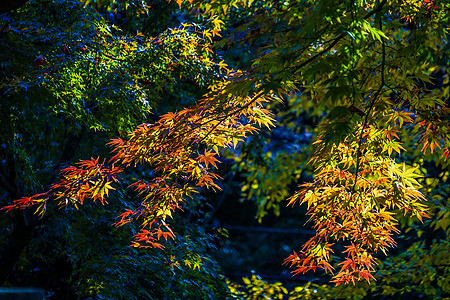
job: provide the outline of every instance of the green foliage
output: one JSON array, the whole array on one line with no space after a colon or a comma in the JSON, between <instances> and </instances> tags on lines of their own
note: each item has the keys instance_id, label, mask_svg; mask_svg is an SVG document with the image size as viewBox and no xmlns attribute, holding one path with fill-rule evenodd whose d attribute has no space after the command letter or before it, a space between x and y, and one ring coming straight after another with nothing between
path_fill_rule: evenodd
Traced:
<instances>
[{"instance_id":1,"label":"green foliage","mask_svg":"<svg viewBox=\"0 0 450 300\"><path fill-rule=\"evenodd\" d=\"M321 285L314 283L308 282L303 285L297 286L290 291L287 290L280 282L270 283L261 279L259 276L254 275L250 278L243 278L244 286L228 281L228 286L233 297L233 299L287 299L291 300L300 299L317 299L315 300L324 299L363 299L367 294L367 287L342 286L336 287L323 284Z\"/></svg>"},{"instance_id":2,"label":"green foliage","mask_svg":"<svg viewBox=\"0 0 450 300\"><path fill-rule=\"evenodd\" d=\"M246 284L244 289L240 286L230 281L227 282L234 299L283 299L283 295L287 294L287 290L278 282L273 284L270 284L262 280L258 275L253 275L250 279L244 277L242 281Z\"/></svg>"},{"instance_id":3,"label":"green foliage","mask_svg":"<svg viewBox=\"0 0 450 300\"><path fill-rule=\"evenodd\" d=\"M141 250L129 246L130 229L137 232L139 228L125 229L124 227L112 230L111 225L116 215L121 210L119 206L115 211L110 212L109 219L102 222L105 216L105 211L99 216L97 208L88 209L85 215L76 222L70 224L70 229L64 239L67 243L64 248L71 263L75 266L76 270L72 276L79 296L88 296L98 299L140 299L145 298L156 299L160 298L177 299L221 299L226 293L223 277L217 264L207 253L213 247L212 237L204 233L201 228L191 224L180 233L174 241L167 243L164 251L150 250Z\"/></svg>"},{"instance_id":4,"label":"green foliage","mask_svg":"<svg viewBox=\"0 0 450 300\"><path fill-rule=\"evenodd\" d=\"M39 216L46 215L41 219L32 214L36 210L26 211L26 230L35 236L16 265L15 271L6 284L43 286L54 298L83 297L103 299L122 298L133 299L170 297L177 298L221 299L226 291L220 268L207 252L214 247L214 235L205 233L202 227L192 224L173 227L179 234L173 242L166 245L164 252L144 251L129 247L131 236L140 231L139 227L114 229L111 225L124 207L132 208L134 199L119 186L112 192L114 199L109 207L89 206L75 213L72 209L56 213L59 205L40 201L48 196L41 192L53 184L60 168L75 159L107 154L109 150L105 146L107 136L124 136L138 124L153 118L152 113L190 104L221 76L220 67L214 63L215 56L208 47L209 40L202 35L202 26L177 24L171 29L151 28L158 33L151 37L126 27L123 31L119 22L112 26L90 6L85 7L77 1L32 1L17 11L0 16L0 91L2 95L0 140L1 198L2 207L22 195L40 193L32 197L25 197L21 203L25 206L39 202ZM1 217L1 248L7 248L12 228L21 226L20 214L12 214L10 219ZM82 186L76 181L62 183L86 189L93 188L91 196L110 192L113 187L89 182ZM139 170L122 179L121 184L131 183L133 177L148 178L152 176L148 170ZM103 177L105 168L96 169L91 160L87 160L79 167ZM77 168L66 168L66 176L79 173ZM73 197L61 197L61 204L72 203ZM66 270L60 272L57 264L67 266ZM48 275L54 273L57 278Z\"/></svg>"}]
</instances>

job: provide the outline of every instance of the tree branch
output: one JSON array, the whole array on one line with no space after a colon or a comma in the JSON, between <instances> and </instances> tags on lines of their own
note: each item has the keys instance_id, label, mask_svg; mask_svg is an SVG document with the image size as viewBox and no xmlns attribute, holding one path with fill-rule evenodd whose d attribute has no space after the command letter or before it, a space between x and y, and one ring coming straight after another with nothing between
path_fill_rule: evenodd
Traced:
<instances>
[{"instance_id":1,"label":"tree branch","mask_svg":"<svg viewBox=\"0 0 450 300\"><path fill-rule=\"evenodd\" d=\"M346 35L344 34L340 34L339 36L335 38L333 42L326 48L319 52L315 55L311 57L296 67L296 69L299 69L307 65L330 50ZM385 5L387 0L383 0L376 8L367 14L362 18L365 19L365 20L369 18L373 15L381 11L382 7Z\"/></svg>"},{"instance_id":2,"label":"tree branch","mask_svg":"<svg viewBox=\"0 0 450 300\"><path fill-rule=\"evenodd\" d=\"M362 143L364 131L367 125L368 121L369 115L372 110L376 100L380 95L385 85L385 73L386 55L384 38L380 38L382 39L382 50L381 73L381 82L379 87L370 101L369 107L365 113L365 117L361 129L361 131L358 142L357 154L357 158L355 172L355 176L353 188L352 190L355 191L356 187L358 174L360 166L361 150ZM382 22L380 17L380 22L379 26L382 31Z\"/></svg>"},{"instance_id":3,"label":"tree branch","mask_svg":"<svg viewBox=\"0 0 450 300\"><path fill-rule=\"evenodd\" d=\"M9 0L5 1L2 1L0 9L0 14L2 14L7 13L16 9L24 5L29 1L27 0Z\"/></svg>"}]
</instances>

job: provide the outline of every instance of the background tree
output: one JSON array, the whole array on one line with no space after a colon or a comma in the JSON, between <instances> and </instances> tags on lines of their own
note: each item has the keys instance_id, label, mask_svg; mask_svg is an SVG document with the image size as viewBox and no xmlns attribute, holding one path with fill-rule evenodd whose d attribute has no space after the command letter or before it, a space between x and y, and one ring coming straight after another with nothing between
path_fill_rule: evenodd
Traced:
<instances>
[{"instance_id":1,"label":"background tree","mask_svg":"<svg viewBox=\"0 0 450 300\"><path fill-rule=\"evenodd\" d=\"M154 37L144 37L145 22L125 19L126 13L132 14L134 7L127 11L104 13L114 24L109 23L97 11L78 2L64 1L38 1L30 3L16 11L1 16L1 67L2 121L1 181L3 206L15 199L43 192L57 180L60 169L81 158L95 156L106 156L109 150L105 144L109 137L124 135L137 124L153 118L151 111L166 110L179 105L187 105L201 95L203 87L220 76L208 61L213 57L201 33L201 28L188 27L166 31L169 23L179 27L176 15L165 9L166 1L161 8L167 16L147 29ZM115 230L110 226L123 208L133 205L135 195L116 186L115 200L99 216L98 206L89 206L80 214L71 214L72 209L61 211L55 202L42 207L45 216L40 218L33 209L2 216L1 263L1 281L8 285L40 285L56 298L67 298L79 296L138 298L147 297L181 297L187 293L192 297L205 298L224 290L224 283L215 263L205 251L213 247L212 236L193 223L187 227L179 223L179 237L163 253L153 254L128 248L130 238L138 228ZM138 169L127 174L128 178L151 176L150 170ZM190 209L196 210L196 203L185 209L188 218ZM172 11L178 11L177 5L171 5ZM127 178L122 177L125 188ZM141 264L145 259L150 264ZM125 29L118 28L124 23ZM97 248L105 251L92 251Z\"/></svg>"}]
</instances>

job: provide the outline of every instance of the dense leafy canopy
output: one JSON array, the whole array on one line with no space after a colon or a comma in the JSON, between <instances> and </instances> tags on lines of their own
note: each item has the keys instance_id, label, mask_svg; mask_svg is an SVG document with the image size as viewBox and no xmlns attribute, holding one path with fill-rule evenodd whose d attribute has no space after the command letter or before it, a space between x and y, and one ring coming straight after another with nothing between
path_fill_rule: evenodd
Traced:
<instances>
[{"instance_id":1,"label":"dense leafy canopy","mask_svg":"<svg viewBox=\"0 0 450 300\"><path fill-rule=\"evenodd\" d=\"M207 194L228 187L221 181L221 162L236 161L233 170L246 178L240 188L242 197L256 202L260 222L272 210L280 216L280 206L288 197L288 205L304 204L315 235L284 260L296 275L319 269L331 274L335 287L308 284L289 291L290 299L312 298L311 289L320 297L343 298L349 291L340 283L359 283L355 298L377 293L390 295L412 292L437 298L449 293L448 237L450 220L448 205L449 107L448 50L449 1L244 1L187 1L148 3L137 1L41 1L33 1L17 10L0 16L1 155L2 208L15 228L10 238L23 241L5 244L5 259L13 249L22 251L35 232L48 228L42 236L55 234L74 265L88 264L78 269L78 294L107 297L113 293L97 275L94 260L86 255L92 251L86 241L93 237L80 238L76 233L107 222L117 212L114 233L103 233L102 250L118 240L104 273L122 271L111 286L123 284L123 280L138 282L141 287L132 297L158 297L158 293L180 297L283 298L289 292L280 283L269 284L257 276L244 279L245 288L229 281L227 289L215 262L207 253L214 237L197 224L188 224L182 219L198 215ZM419 238L406 246L406 252L381 261L379 256L395 246L400 225ZM95 217L77 211L75 221L54 222L50 216L86 207ZM174 280L150 295L147 289L168 276ZM127 234L135 235L131 250L123 247ZM153 272L152 282L141 283L139 278ZM127 268L141 266L129 279ZM105 206L95 208L87 200L102 202ZM416 269L426 270L427 274L417 274ZM203 292L197 287L208 286Z\"/></svg>"}]
</instances>

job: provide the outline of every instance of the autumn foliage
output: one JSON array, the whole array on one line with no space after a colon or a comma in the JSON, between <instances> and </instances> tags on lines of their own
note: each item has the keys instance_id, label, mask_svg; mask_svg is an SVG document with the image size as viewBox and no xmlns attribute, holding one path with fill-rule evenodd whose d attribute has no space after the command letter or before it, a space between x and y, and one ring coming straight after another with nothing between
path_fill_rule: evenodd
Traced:
<instances>
[{"instance_id":1,"label":"autumn foliage","mask_svg":"<svg viewBox=\"0 0 450 300\"><path fill-rule=\"evenodd\" d=\"M2 208L7 211L26 208L36 205L36 212L43 216L48 200L55 200L62 206L73 205L76 209L86 199L99 200L103 205L110 191L114 189L113 185L126 168L140 164L147 164L154 172L154 178L149 182L138 181L130 185L142 198L140 205L133 210L128 209L118 217L117 227L137 220L142 224L141 232L137 234L132 245L138 247L163 247L157 241L162 237L173 238L174 234L166 222L177 209L182 209L182 203L200 188L220 190L217 180L221 177L211 171L216 168L219 160L220 149L235 146L249 134L254 133L259 125L272 126L273 122L270 112L261 106L269 99L261 93L245 97L229 95L226 88L245 77L243 73L237 72L226 82L217 84L208 95L195 106L176 113L169 113L162 116L159 121L153 124L143 124L130 133L128 140L114 139L109 143L115 155L110 159L108 166L104 162L100 163L98 158L80 162L77 166L66 168L61 171L62 179L50 187L48 192L17 200L12 205Z\"/></svg>"},{"instance_id":2,"label":"autumn foliage","mask_svg":"<svg viewBox=\"0 0 450 300\"><path fill-rule=\"evenodd\" d=\"M401 147L396 143L391 128L377 129L370 125L364 128L359 125L356 129L362 127L364 143L360 143L359 140L349 138L338 144L325 146L320 136L316 142L319 146L311 162L316 166L316 176L314 182L302 184L298 192L290 198L290 204L298 202L307 204L309 219L316 231L316 235L305 244L299 254L295 253L286 259L286 263L296 267L295 274L304 273L309 270L322 269L330 273L334 269L329 263L333 245L340 240L349 242L345 251L347 258L339 264L340 269L332 281L339 283L372 278L376 261L373 254L381 250L385 255L389 247L394 247L396 243L392 237L393 233L399 233L394 211L401 211L405 214L409 213L420 219L427 216L424 196L418 189L417 175L414 170L401 163L396 163L390 156L393 150L399 152ZM388 152L387 156L382 154Z\"/></svg>"},{"instance_id":3,"label":"autumn foliage","mask_svg":"<svg viewBox=\"0 0 450 300\"><path fill-rule=\"evenodd\" d=\"M309 165L315 170L312 182L301 183L296 193L288 199L289 205L306 204L309 221L317 233L284 263L294 268L293 275L320 269L333 274L332 281L338 284L373 279L378 255L395 246L394 234L399 233L397 215L402 214L422 220L427 217L426 197L421 193L418 169L398 159L404 151L402 132L412 133L417 141L412 143L424 153L440 150L445 160L449 155L448 125L450 109L438 92L427 91L425 83L430 83L431 68L424 64L411 71L406 69L412 45L403 45L412 37L401 22L408 14L408 21L433 13L437 6L432 0L425 9L416 2L410 8L397 1L370 1L366 4L351 3L352 7L340 7L342 16L330 11L323 0L317 6L309 1L303 8L277 7L279 14L270 15L271 21L280 18L287 22L281 33L271 34L272 27L261 30L276 42L265 44L258 57L247 71L229 69L225 63L203 58L199 62L221 74L214 82L209 82L209 92L193 106L162 115L156 122L141 124L124 138L111 139L112 158L84 160L73 166L61 170L60 179L45 192L17 200L2 209L7 211L32 208L40 217L44 215L49 201L56 201L60 207L71 206L77 208L88 199L106 204L108 196L127 169L142 165L152 170L152 179L138 180L127 186L139 195L139 205L122 213L114 225L121 226L137 221L141 227L131 245L135 247L163 248L162 239L173 239L175 234L169 226L173 213L182 209L185 202L204 189L221 190L220 177L216 172L223 148L233 148L263 127L272 128L276 121L266 105L301 94L317 107L323 109ZM213 17L214 30L193 28L206 42L202 50L212 53L212 38L218 38L222 21ZM137 48L137 43L122 41L124 59ZM245 35L245 42L257 42L258 31ZM335 249L343 246L344 261L336 261ZM175 59L166 65L173 73L180 66ZM325 20L330 23L320 30L310 29ZM179 57L198 58L187 49ZM205 10L212 16L222 9L211 7ZM250 9L251 2L238 4ZM329 72L330 66L336 67L337 71ZM331 15L328 19L319 13Z\"/></svg>"}]
</instances>

